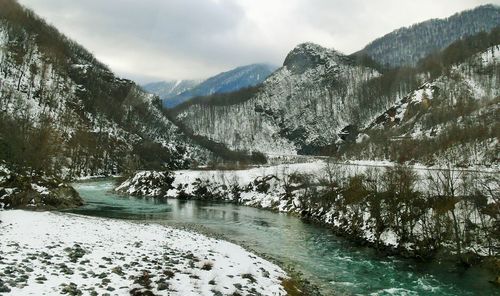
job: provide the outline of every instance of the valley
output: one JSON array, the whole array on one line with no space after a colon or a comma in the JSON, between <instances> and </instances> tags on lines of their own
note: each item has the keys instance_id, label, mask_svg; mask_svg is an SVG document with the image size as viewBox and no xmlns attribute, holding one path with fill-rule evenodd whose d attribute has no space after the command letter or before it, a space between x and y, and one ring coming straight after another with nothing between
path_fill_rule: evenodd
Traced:
<instances>
[{"instance_id":1,"label":"valley","mask_svg":"<svg viewBox=\"0 0 500 296\"><path fill-rule=\"evenodd\" d=\"M208 48L203 54L194 54L196 45L171 56L173 60L189 56L190 62L177 71L194 75L192 80L153 76L162 71L172 74L170 57L155 57L151 73L130 73L149 80L140 83L122 77L97 57L105 56L84 47L16 0L0 0L0 295L66 294L74 295L500 295L500 5L486 4L440 19L432 19L395 30L348 54L304 39L288 50L280 67L259 60L269 48L241 41L243 66L234 67L233 46ZM131 52L135 46L172 36L165 26L165 36L149 34L115 50ZM171 50L191 37L175 33L175 41L161 49ZM207 43L211 26L194 26L204 33L193 39ZM194 79L208 69L217 69L209 79ZM221 43L231 36L218 31L216 40ZM185 21L205 21L188 15ZM132 30L108 38L135 34ZM253 23L246 20L239 30ZM228 4L216 0L215 7ZM220 58L208 57L220 51Z\"/></svg>"}]
</instances>

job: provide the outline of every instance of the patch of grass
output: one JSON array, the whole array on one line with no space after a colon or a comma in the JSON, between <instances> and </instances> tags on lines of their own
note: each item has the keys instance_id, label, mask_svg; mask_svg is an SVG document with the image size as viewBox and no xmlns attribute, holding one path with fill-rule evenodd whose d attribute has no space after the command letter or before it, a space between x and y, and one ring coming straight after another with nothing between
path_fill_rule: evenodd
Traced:
<instances>
[{"instance_id":1,"label":"patch of grass","mask_svg":"<svg viewBox=\"0 0 500 296\"><path fill-rule=\"evenodd\" d=\"M283 279L282 281L282 285L285 290L286 291L288 296L301 296L305 295L304 292L299 289L299 287L298 283L294 280L290 278L286 279Z\"/></svg>"},{"instance_id":2,"label":"patch of grass","mask_svg":"<svg viewBox=\"0 0 500 296\"><path fill-rule=\"evenodd\" d=\"M117 266L113 268L112 269L111 271L116 274L121 276L125 275L124 274L122 267L118 266Z\"/></svg>"}]
</instances>

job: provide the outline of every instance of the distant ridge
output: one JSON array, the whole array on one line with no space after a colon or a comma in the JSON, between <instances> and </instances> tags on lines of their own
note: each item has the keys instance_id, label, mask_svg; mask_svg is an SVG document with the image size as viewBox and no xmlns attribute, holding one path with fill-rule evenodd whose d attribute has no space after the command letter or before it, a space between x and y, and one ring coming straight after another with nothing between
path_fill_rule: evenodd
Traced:
<instances>
[{"instance_id":1,"label":"distant ridge","mask_svg":"<svg viewBox=\"0 0 500 296\"><path fill-rule=\"evenodd\" d=\"M206 96L214 94L228 93L260 84L279 67L267 64L251 64L253 65L244 66L236 68L230 71L224 72L212 77L197 85L173 97L163 99L163 105L168 108L172 108L195 97Z\"/></svg>"},{"instance_id":2,"label":"distant ridge","mask_svg":"<svg viewBox=\"0 0 500 296\"><path fill-rule=\"evenodd\" d=\"M362 54L367 55L380 64L391 68L401 66L414 66L418 61L434 52L442 50L457 40L474 35L480 32L488 32L496 27L500 26L500 6L489 4L458 13L448 18L442 19L433 19L407 27L401 28L373 41L357 54Z\"/></svg>"},{"instance_id":3,"label":"distant ridge","mask_svg":"<svg viewBox=\"0 0 500 296\"><path fill-rule=\"evenodd\" d=\"M149 83L141 86L146 91L155 94L159 96L161 100L168 100L198 85L202 81L192 80L172 80L168 81L164 81Z\"/></svg>"}]
</instances>

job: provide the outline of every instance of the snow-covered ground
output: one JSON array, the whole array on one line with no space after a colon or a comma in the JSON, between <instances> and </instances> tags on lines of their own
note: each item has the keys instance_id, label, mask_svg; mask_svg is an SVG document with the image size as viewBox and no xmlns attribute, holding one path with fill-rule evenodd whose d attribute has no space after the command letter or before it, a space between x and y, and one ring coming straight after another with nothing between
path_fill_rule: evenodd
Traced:
<instances>
[{"instance_id":1,"label":"snow-covered ground","mask_svg":"<svg viewBox=\"0 0 500 296\"><path fill-rule=\"evenodd\" d=\"M10 295L52 295L62 293L73 295L101 295L105 293L112 295L130 295L135 291L150 291L157 295L226 295L241 294L286 295L281 283L287 276L281 268L250 253L238 246L227 242L206 237L202 235L152 224L146 224L80 216L71 214L43 212L14 211L0 211L0 292L10 291Z\"/></svg>"},{"instance_id":2,"label":"snow-covered ground","mask_svg":"<svg viewBox=\"0 0 500 296\"><path fill-rule=\"evenodd\" d=\"M140 171L117 187L116 191L138 196L178 198L180 191L191 195L201 185L206 185L217 192L213 192L216 196L222 185L223 199L234 201L234 196L228 190L232 185L243 189L266 177L274 176L279 180L286 182L293 175L306 175L313 181L330 178L329 173L339 177L346 177L365 173L370 170L376 170L382 174L386 168L395 167L396 163L388 161L379 161L363 160L339 162L329 162L324 159L312 159L308 162L265 166L239 170L182 170L168 173L172 181L170 190L165 190L164 183L164 172ZM278 196L284 193L284 182L270 182L274 183L270 191L262 192L255 190L244 190L241 194L239 201L246 205L268 208L268 205L278 201ZM417 174L420 179L417 186L419 190L426 192L429 186L428 181L428 176L442 170L451 169L446 167L434 166L430 167L417 163L410 166ZM500 170L499 166L484 167L480 165L467 168L452 167L451 170L459 172L474 172L484 175L498 174Z\"/></svg>"},{"instance_id":3,"label":"snow-covered ground","mask_svg":"<svg viewBox=\"0 0 500 296\"><path fill-rule=\"evenodd\" d=\"M457 196L466 196L472 183L483 182L476 189L484 193L484 197L488 204L494 203L494 194L499 190L495 178L500 171L496 168L451 168L448 172L446 168L437 166L430 168L419 164L411 166L416 179L412 189L422 204L422 214L416 217L412 230L415 235L415 241L408 243L393 229L399 229L399 225L391 220L384 221L388 225L380 234L375 222L382 218L371 215L374 212L367 193L362 201L352 202L343 196L349 188L352 176L364 174L367 178L365 183L366 189L368 179L377 182L379 193L383 192L383 180L388 168L396 165L390 162L362 161L343 163L330 163L318 160L314 162L280 165L240 170L192 170L168 172L141 171L120 185L116 190L122 193L145 197L166 198L187 198L228 201L254 207L289 213L313 219L331 226L338 232L371 243L412 252L416 250L415 245L426 238L427 233L423 233L421 223L429 223L426 217L433 217L432 200L426 200L425 196L439 196L444 190L438 180L447 176L456 188L462 188L462 193L456 192ZM472 222L487 229L492 227L493 220L472 209L463 210L472 205L465 199L452 208L463 221ZM480 256L488 256L491 249L484 237L484 232L476 232L475 241L462 248ZM442 245L453 251L452 239L442 239ZM391 199L387 198L380 203L384 211L388 211ZM447 211L441 217L450 223L451 219ZM400 211L396 214L398 218L406 213ZM444 227L444 232L448 233L448 228Z\"/></svg>"}]
</instances>

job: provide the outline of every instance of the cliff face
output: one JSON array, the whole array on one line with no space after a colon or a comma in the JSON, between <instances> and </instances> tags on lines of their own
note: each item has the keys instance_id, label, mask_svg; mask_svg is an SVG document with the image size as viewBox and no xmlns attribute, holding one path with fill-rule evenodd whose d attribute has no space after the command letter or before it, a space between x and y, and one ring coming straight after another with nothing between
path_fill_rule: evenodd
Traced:
<instances>
[{"instance_id":1,"label":"cliff face","mask_svg":"<svg viewBox=\"0 0 500 296\"><path fill-rule=\"evenodd\" d=\"M362 98L356 95L360 85L379 75L376 70L357 64L349 58L335 51L313 44L308 43L299 45L287 57L283 66L265 81L257 94L245 101L237 104L219 105L193 105L179 114L179 118L196 133L224 143L234 149L247 149L270 153L296 154L297 152L306 153L318 153L332 146L338 138L337 133L351 122L354 115L358 121L368 120L377 110L358 111ZM382 100L375 109L383 110L388 104Z\"/></svg>"}]
</instances>

